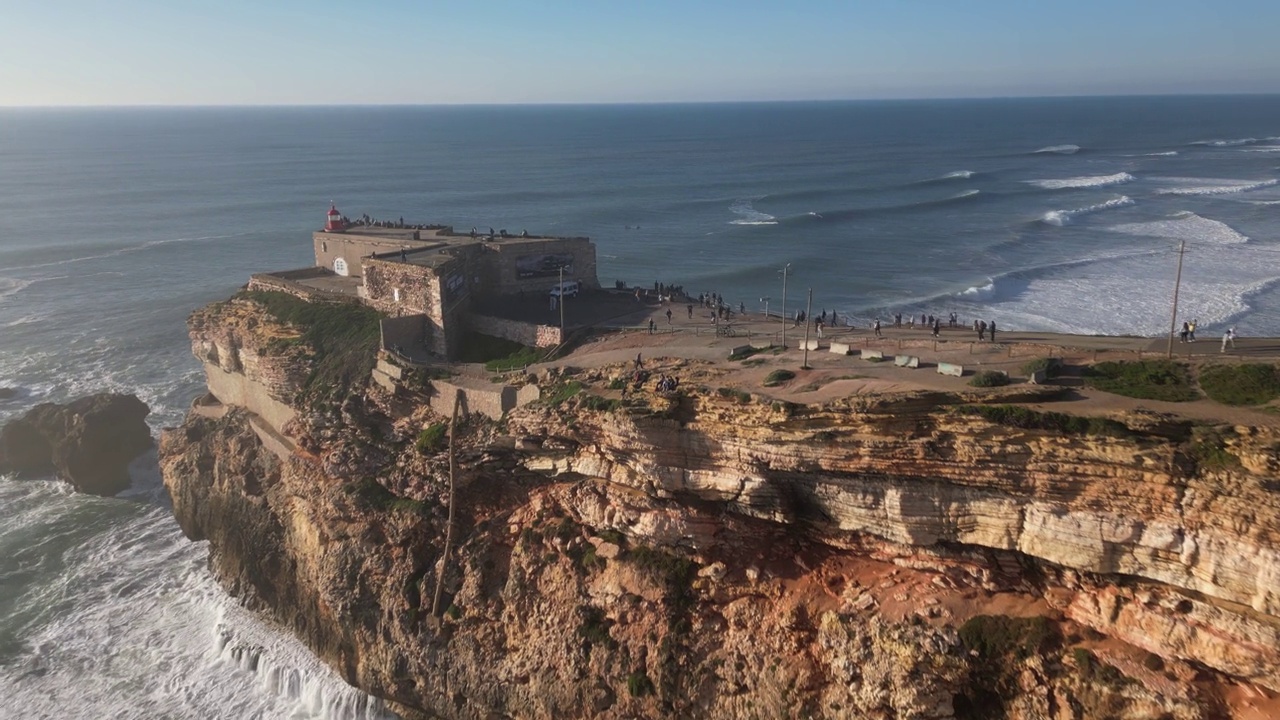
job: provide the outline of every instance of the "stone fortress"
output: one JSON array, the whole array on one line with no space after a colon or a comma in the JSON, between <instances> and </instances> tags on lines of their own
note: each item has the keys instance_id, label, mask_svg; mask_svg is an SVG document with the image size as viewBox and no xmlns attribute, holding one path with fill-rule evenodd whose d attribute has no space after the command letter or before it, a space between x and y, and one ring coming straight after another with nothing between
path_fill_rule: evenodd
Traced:
<instances>
[{"instance_id":1,"label":"stone fortress","mask_svg":"<svg viewBox=\"0 0 1280 720\"><path fill-rule=\"evenodd\" d=\"M376 223L363 219L351 222L331 205L324 228L313 233L315 267L252 276L249 289L282 290L314 300L357 299L393 317L383 324L383 346L411 356L427 354L443 359L453 359L464 332L476 331L537 347L552 347L562 342L561 328L481 312L503 304L519 305L529 300L541 304L549 301L549 292L559 281L576 281L586 290L598 290L595 246L588 237L552 237L491 231L459 233L447 225L406 225L403 221Z\"/></svg>"}]
</instances>

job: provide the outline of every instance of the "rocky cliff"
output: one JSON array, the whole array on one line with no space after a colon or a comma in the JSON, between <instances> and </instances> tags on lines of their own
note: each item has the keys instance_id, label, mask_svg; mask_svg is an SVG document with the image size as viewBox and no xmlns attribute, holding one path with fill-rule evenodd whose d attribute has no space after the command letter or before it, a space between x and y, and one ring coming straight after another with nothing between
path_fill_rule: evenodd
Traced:
<instances>
[{"instance_id":1,"label":"rocky cliff","mask_svg":"<svg viewBox=\"0 0 1280 720\"><path fill-rule=\"evenodd\" d=\"M1017 407L1053 403L1056 389L974 394L897 393L803 406L723 388L730 369L684 361L667 363L684 387L678 394L617 393L629 371L609 366L543 373L544 400L513 412L501 423L465 417L455 430L454 552L441 563L449 509L449 442L420 398L357 388L314 402L302 399L313 355L297 349L305 333L244 298L204 310L191 322L195 354L297 412L285 427L266 427L252 408L210 398L161 440L161 460L176 516L189 537L210 539L210 566L231 592L289 627L354 684L388 700L407 717L482 718L642 717L1149 718L1266 717L1280 684L1280 580L1277 576L1280 436L1265 428L1205 428L1150 414L1075 423ZM444 601L430 613L441 572Z\"/></svg>"}]
</instances>

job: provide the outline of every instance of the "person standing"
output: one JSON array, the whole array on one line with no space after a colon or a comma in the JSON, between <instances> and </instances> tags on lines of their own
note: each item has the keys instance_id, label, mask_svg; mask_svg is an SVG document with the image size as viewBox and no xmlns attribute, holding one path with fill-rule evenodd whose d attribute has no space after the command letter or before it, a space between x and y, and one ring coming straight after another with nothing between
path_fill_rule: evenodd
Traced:
<instances>
[{"instance_id":1,"label":"person standing","mask_svg":"<svg viewBox=\"0 0 1280 720\"><path fill-rule=\"evenodd\" d=\"M1189 329L1189 323L1186 321L1184 321L1179 332L1179 343L1185 343L1188 341Z\"/></svg>"},{"instance_id":2,"label":"person standing","mask_svg":"<svg viewBox=\"0 0 1280 720\"><path fill-rule=\"evenodd\" d=\"M996 340L996 324L994 320L989 323L990 339L993 344Z\"/></svg>"},{"instance_id":3,"label":"person standing","mask_svg":"<svg viewBox=\"0 0 1280 720\"><path fill-rule=\"evenodd\" d=\"M978 326L978 338L980 342L985 340L985 336L987 327L986 321L979 321Z\"/></svg>"},{"instance_id":4,"label":"person standing","mask_svg":"<svg viewBox=\"0 0 1280 720\"><path fill-rule=\"evenodd\" d=\"M671 325L672 323L672 316L673 314L670 308L668 308L665 313L668 324Z\"/></svg>"},{"instance_id":5,"label":"person standing","mask_svg":"<svg viewBox=\"0 0 1280 720\"><path fill-rule=\"evenodd\" d=\"M1225 353L1229 344L1234 351L1235 347L1234 341L1235 339L1235 332L1234 327L1229 327L1224 334L1222 340L1222 344L1220 352Z\"/></svg>"},{"instance_id":6,"label":"person standing","mask_svg":"<svg viewBox=\"0 0 1280 720\"><path fill-rule=\"evenodd\" d=\"M648 322L648 332L650 335L654 334L656 325L653 319L651 317Z\"/></svg>"},{"instance_id":7,"label":"person standing","mask_svg":"<svg viewBox=\"0 0 1280 720\"><path fill-rule=\"evenodd\" d=\"M878 338L882 337L881 328L881 324L878 318L874 322L873 328L874 336Z\"/></svg>"},{"instance_id":8,"label":"person standing","mask_svg":"<svg viewBox=\"0 0 1280 720\"><path fill-rule=\"evenodd\" d=\"M1198 321L1198 319L1193 319L1188 326L1188 342L1195 342L1195 332Z\"/></svg>"}]
</instances>

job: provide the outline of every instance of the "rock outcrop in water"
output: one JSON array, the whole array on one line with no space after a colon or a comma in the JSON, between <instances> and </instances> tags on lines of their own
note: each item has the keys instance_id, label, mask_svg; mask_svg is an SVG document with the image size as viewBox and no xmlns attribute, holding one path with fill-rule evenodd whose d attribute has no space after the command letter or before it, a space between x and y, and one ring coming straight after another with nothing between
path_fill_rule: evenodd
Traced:
<instances>
[{"instance_id":1,"label":"rock outcrop in water","mask_svg":"<svg viewBox=\"0 0 1280 720\"><path fill-rule=\"evenodd\" d=\"M604 399L623 367L542 376L547 401L515 410L500 424L469 417L458 429L454 554L441 563L449 500L447 456L420 431L439 420L415 400L370 391L303 405L286 427L273 428L242 407L205 403L162 439L161 462L178 521L189 537L210 540L210 566L229 591L288 626L350 682L389 701L408 717L1204 718L1265 717L1280 686L1280 433L1263 427L1203 428L1143 414L1073 432L1019 429L970 410L972 403L1052 402L1055 389L973 394L897 393L804 406L713 389L724 369L685 361L676 369L686 390L674 396L640 394L623 403ZM238 367L237 391L300 386L307 370L278 322L238 300L203 311L192 322L193 347L202 359L219 350L210 372ZM442 617L429 613L443 571Z\"/></svg>"},{"instance_id":2,"label":"rock outcrop in water","mask_svg":"<svg viewBox=\"0 0 1280 720\"><path fill-rule=\"evenodd\" d=\"M72 484L77 491L110 497L129 487L131 481L128 471L129 463L152 446L150 430L145 421L150 409L134 395L103 393L80 398L65 405L50 403L37 405L20 418L9 422L0 432L0 472L13 472L24 475L53 473Z\"/></svg>"}]
</instances>

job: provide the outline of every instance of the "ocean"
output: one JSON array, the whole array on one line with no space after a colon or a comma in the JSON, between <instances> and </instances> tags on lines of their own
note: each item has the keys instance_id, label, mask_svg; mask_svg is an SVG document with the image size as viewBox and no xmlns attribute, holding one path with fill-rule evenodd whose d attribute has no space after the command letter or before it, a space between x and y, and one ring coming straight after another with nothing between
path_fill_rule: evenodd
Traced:
<instances>
[{"instance_id":1,"label":"ocean","mask_svg":"<svg viewBox=\"0 0 1280 720\"><path fill-rule=\"evenodd\" d=\"M788 300L796 304L812 287L815 306L863 320L921 311L995 320L1002 328L1155 336L1167 331L1178 244L1187 242L1179 308L1210 337L1233 324L1241 335L1280 335L1280 96L1228 96L620 106L67 109L0 109L0 385L18 388L17 397L0 401L0 423L35 405L104 390L136 393L151 406L153 428L176 425L203 385L183 325L190 310L233 293L254 272L310 265L310 238L332 200L346 215L594 238L602 284L670 282L756 308L781 305L781 268L789 263ZM382 714L376 703L346 686L291 638L236 606L206 572L204 544L185 541L171 517L152 455L135 462L135 486L117 499L73 495L54 480L0 480L0 718L364 718Z\"/></svg>"}]
</instances>

